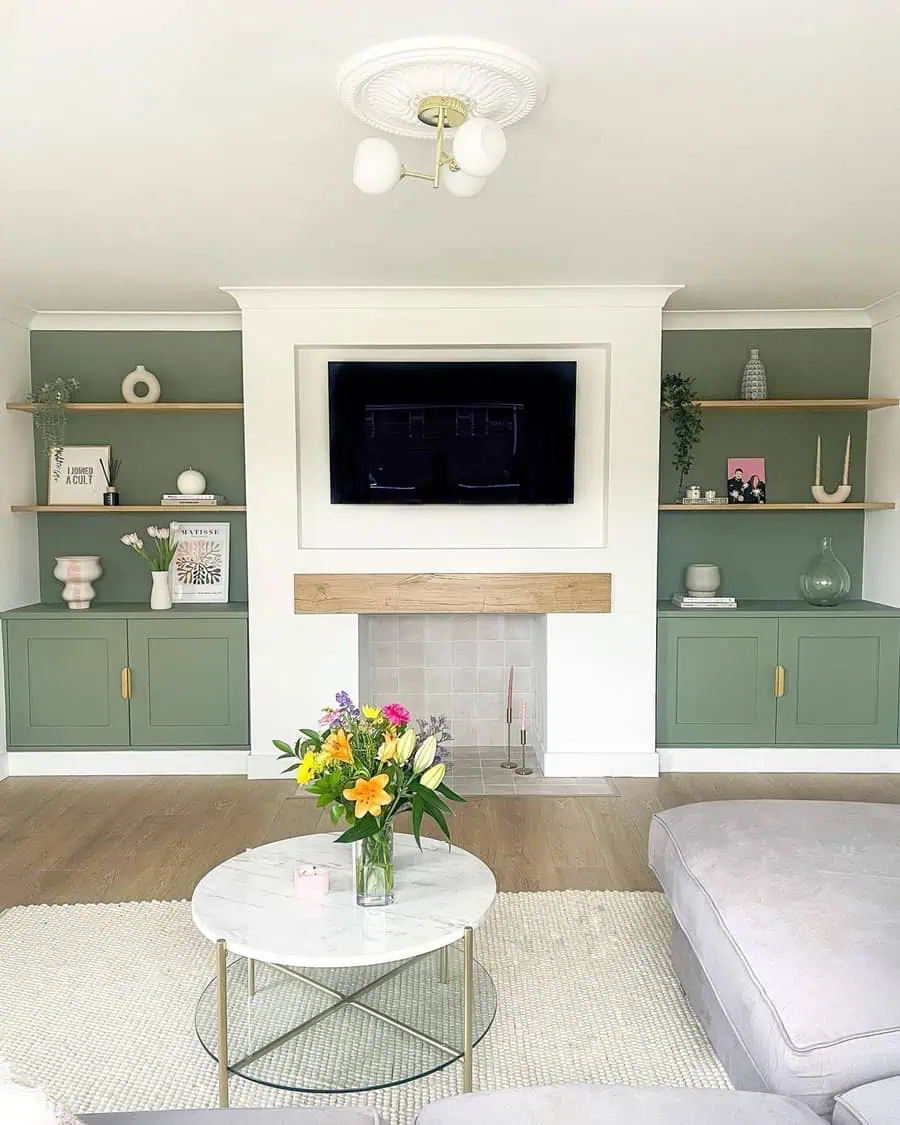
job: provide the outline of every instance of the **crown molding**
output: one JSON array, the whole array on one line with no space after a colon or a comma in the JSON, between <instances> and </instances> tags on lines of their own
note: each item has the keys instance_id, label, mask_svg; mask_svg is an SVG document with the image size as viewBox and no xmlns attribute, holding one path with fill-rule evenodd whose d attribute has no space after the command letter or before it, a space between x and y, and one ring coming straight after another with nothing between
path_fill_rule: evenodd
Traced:
<instances>
[{"instance_id":1,"label":"crown molding","mask_svg":"<svg viewBox=\"0 0 900 1125\"><path fill-rule=\"evenodd\" d=\"M870 328L872 323L867 310L863 309L798 310L663 310L662 325L664 331L713 330L755 330L778 329L841 328Z\"/></svg>"},{"instance_id":2,"label":"crown molding","mask_svg":"<svg viewBox=\"0 0 900 1125\"><path fill-rule=\"evenodd\" d=\"M240 312L227 311L201 312L124 312L82 311L48 311L34 313L30 328L35 331L240 331L242 326Z\"/></svg>"},{"instance_id":3,"label":"crown molding","mask_svg":"<svg viewBox=\"0 0 900 1125\"><path fill-rule=\"evenodd\" d=\"M896 292L869 306L866 311L870 318L870 322L873 327L890 320L900 317L900 292Z\"/></svg>"},{"instance_id":4,"label":"crown molding","mask_svg":"<svg viewBox=\"0 0 900 1125\"><path fill-rule=\"evenodd\" d=\"M680 285L535 287L527 286L463 287L347 287L220 287L244 310L331 308L461 309L470 308L646 308L661 309Z\"/></svg>"},{"instance_id":5,"label":"crown molding","mask_svg":"<svg viewBox=\"0 0 900 1125\"><path fill-rule=\"evenodd\" d=\"M36 311L30 307L11 302L0 302L0 320L10 323L25 329L30 328L36 315Z\"/></svg>"}]
</instances>

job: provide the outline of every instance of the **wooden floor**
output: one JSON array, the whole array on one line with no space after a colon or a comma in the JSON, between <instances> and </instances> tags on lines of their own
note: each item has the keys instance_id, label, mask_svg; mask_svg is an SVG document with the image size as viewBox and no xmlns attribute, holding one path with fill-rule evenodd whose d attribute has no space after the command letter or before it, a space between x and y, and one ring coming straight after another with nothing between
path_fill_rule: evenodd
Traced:
<instances>
[{"instance_id":1,"label":"wooden floor","mask_svg":"<svg viewBox=\"0 0 900 1125\"><path fill-rule=\"evenodd\" d=\"M249 846L330 828L327 818L288 781L252 781L231 777L101 779L9 779L0 783L0 909L20 904L188 898L200 877L214 865ZM710 775L669 775L657 780L616 779L616 797L480 797L458 808L453 825L455 842L482 857L495 872L500 890L604 889L639 890L656 888L647 866L646 841L650 817L655 810L693 801L765 797L900 802L900 776Z\"/></svg>"}]
</instances>

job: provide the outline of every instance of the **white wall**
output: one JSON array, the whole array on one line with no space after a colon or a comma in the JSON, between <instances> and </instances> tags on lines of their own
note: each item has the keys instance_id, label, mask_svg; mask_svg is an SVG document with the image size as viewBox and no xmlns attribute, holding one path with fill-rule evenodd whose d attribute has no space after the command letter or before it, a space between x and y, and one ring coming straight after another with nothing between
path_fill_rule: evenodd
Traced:
<instances>
[{"instance_id":1,"label":"white wall","mask_svg":"<svg viewBox=\"0 0 900 1125\"><path fill-rule=\"evenodd\" d=\"M547 621L546 772L579 775L656 773L654 697L655 674L657 494L661 309L672 287L635 287L607 289L363 290L232 290L243 311L249 594L250 598L251 776L271 775L273 737L287 738L313 718L339 687L354 691L360 681L358 621L354 615L293 615L292 578L296 572L461 572L608 571L613 574L613 612L609 615L557 615ZM301 526L301 495L308 470L323 478L324 443L312 468L304 461L302 412L308 391L321 396L321 369L310 371L309 354L344 359L356 349L428 349L436 360L455 349L480 347L546 355L547 349L580 349L590 353L594 371L599 358L608 356L607 432L586 433L599 446L585 462L592 476L581 484L593 495L606 494L605 525L593 528L593 546L558 545L545 533L531 546L391 547L391 520L385 517L376 540L319 546L327 530L320 523L311 547ZM466 540L467 512L451 513ZM584 401L605 399L592 385Z\"/></svg>"},{"instance_id":2,"label":"white wall","mask_svg":"<svg viewBox=\"0 0 900 1125\"><path fill-rule=\"evenodd\" d=\"M13 515L9 505L34 503L35 478L32 428L29 416L6 411L3 404L8 401L22 401L30 386L30 360L27 318L0 308L0 611L39 601L39 592L36 517L27 515ZM0 780L7 775L5 698L0 689ZM3 681L3 654L0 646L0 685Z\"/></svg>"},{"instance_id":3,"label":"white wall","mask_svg":"<svg viewBox=\"0 0 900 1125\"><path fill-rule=\"evenodd\" d=\"M863 581L863 598L900 607L900 408L871 411L868 417L866 473L866 490L869 497L897 502L898 510L883 512L871 512L866 515ZM880 312L873 319L869 393L871 397L900 397L900 300L892 299L874 307Z\"/></svg>"}]
</instances>

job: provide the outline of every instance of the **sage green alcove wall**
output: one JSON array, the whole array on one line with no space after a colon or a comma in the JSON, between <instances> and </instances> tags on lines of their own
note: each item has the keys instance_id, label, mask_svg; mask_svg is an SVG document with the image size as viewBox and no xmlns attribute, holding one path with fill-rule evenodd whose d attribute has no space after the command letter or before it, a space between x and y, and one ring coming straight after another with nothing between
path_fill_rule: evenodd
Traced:
<instances>
[{"instance_id":1,"label":"sage green alcove wall","mask_svg":"<svg viewBox=\"0 0 900 1125\"><path fill-rule=\"evenodd\" d=\"M243 398L241 332L34 331L31 335L32 385L36 386L58 377L75 377L81 384L74 398L81 401L122 401L121 381L139 363L160 378L163 401L238 401ZM190 465L205 472L209 491L223 494L230 505L245 503L243 427L242 414L112 413L70 413L66 444L111 444L113 455L123 459L119 485L122 504L158 504L163 492L175 492L178 473ZM41 599L47 602L59 601L61 586L52 574L55 556L66 554L99 554L104 573L96 585L96 602L147 602L151 583L146 565L118 541L122 534L173 518L213 520L231 525L230 600L247 601L246 517L239 513L164 513L84 514L50 514L38 516ZM46 460L38 453L37 503L46 503L47 479Z\"/></svg>"},{"instance_id":2,"label":"sage green alcove wall","mask_svg":"<svg viewBox=\"0 0 900 1125\"><path fill-rule=\"evenodd\" d=\"M816 511L775 513L660 513L659 534L658 591L662 599L683 588L684 567L691 562L718 562L722 571L722 592L745 598L784 599L799 597L798 579L825 534L833 537L835 551L849 569L853 585L851 597L860 597L865 512ZM824 398L867 397L869 376L870 330L864 329L663 331L662 370L693 376L699 398L739 398L741 374L751 346L758 345L767 373L769 398ZM811 502L810 486L814 479L816 434L823 434L823 484L830 489L840 482L846 433L852 434L851 500L865 499L866 412L803 412L730 413L707 411L690 482L725 493L727 457L765 456L769 502ZM660 466L660 501L667 504L678 500L678 479L671 465L671 421L663 415Z\"/></svg>"}]
</instances>

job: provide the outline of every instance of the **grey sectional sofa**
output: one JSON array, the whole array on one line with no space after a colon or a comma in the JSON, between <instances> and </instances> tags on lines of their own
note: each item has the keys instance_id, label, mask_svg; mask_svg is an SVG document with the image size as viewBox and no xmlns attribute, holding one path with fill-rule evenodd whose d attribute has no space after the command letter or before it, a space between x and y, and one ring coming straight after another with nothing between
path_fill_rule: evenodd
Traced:
<instances>
[{"instance_id":1,"label":"grey sectional sofa","mask_svg":"<svg viewBox=\"0 0 900 1125\"><path fill-rule=\"evenodd\" d=\"M768 1091L796 1098L827 1119L850 1123L854 1114L885 1113L891 1100L900 1107L900 1079L884 1085L880 1080L900 1075L900 806L835 802L775 801L729 801L682 806L654 816L650 836L650 861L674 912L672 960L684 988L736 1087L746 1090Z\"/></svg>"}]
</instances>

